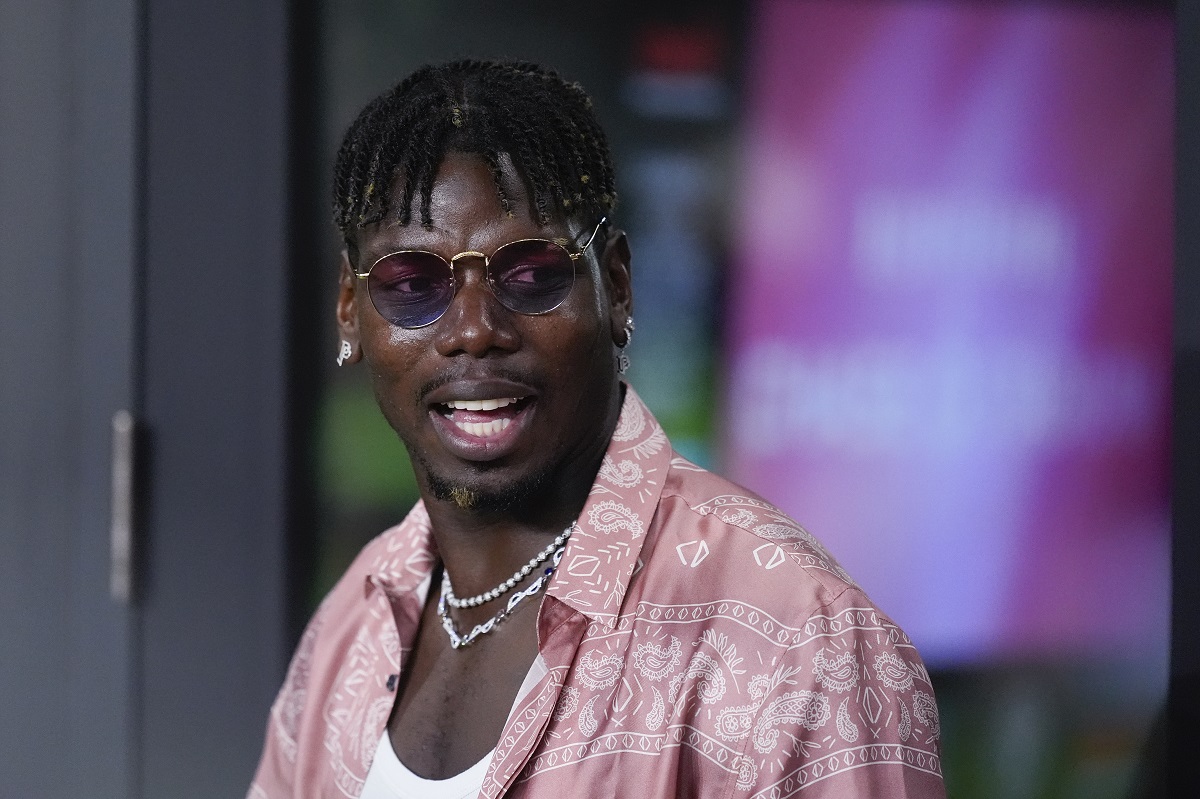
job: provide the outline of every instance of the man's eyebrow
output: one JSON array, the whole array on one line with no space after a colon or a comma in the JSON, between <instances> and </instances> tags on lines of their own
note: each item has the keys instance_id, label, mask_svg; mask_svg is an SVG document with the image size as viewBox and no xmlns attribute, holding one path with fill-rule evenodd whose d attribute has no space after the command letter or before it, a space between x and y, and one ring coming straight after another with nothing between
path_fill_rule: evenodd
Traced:
<instances>
[{"instance_id":1,"label":"man's eyebrow","mask_svg":"<svg viewBox=\"0 0 1200 799\"><path fill-rule=\"evenodd\" d=\"M450 231L436 225L425 227L419 224L401 225L397 219L393 219L381 226L378 231L377 244L362 248L364 253L376 253L380 255L405 249L421 249L422 247L405 244L400 241L407 233L415 237L421 234L433 234L450 235Z\"/></svg>"},{"instance_id":2,"label":"man's eyebrow","mask_svg":"<svg viewBox=\"0 0 1200 799\"><path fill-rule=\"evenodd\" d=\"M409 224L401 224L400 220L398 215L389 215L381 227L382 231L408 230L415 229L424 232L436 232L445 234L449 234L448 230L432 223L428 226L423 225L417 218L410 219Z\"/></svg>"}]
</instances>

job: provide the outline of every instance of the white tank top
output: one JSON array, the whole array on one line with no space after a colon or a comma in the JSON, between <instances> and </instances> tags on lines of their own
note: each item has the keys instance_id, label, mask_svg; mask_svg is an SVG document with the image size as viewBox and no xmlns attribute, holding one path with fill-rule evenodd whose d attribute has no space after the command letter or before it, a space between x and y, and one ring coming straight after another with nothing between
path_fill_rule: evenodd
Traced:
<instances>
[{"instance_id":1,"label":"white tank top","mask_svg":"<svg viewBox=\"0 0 1200 799\"><path fill-rule=\"evenodd\" d=\"M495 750L490 751L478 762L465 771L444 780L425 779L411 772L400 760L393 749L386 727L379 741L359 799L474 799L479 793ZM518 692L510 712L510 716L520 702L549 671L539 654L535 659Z\"/></svg>"}]
</instances>

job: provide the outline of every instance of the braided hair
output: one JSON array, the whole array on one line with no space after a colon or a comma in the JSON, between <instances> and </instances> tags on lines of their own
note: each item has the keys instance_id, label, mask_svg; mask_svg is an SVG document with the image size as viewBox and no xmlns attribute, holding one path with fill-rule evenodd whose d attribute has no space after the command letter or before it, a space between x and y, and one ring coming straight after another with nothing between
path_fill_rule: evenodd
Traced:
<instances>
[{"instance_id":1,"label":"braided hair","mask_svg":"<svg viewBox=\"0 0 1200 799\"><path fill-rule=\"evenodd\" d=\"M424 66L369 103L348 128L336 158L333 191L333 222L352 251L356 230L394 214L402 226L410 223L416 199L422 226L431 227L431 193L438 168L448 151L478 153L490 168L501 207L511 215L513 206L502 182L501 156L506 153L528 188L538 223L543 226L558 216L596 219L610 214L616 202L613 168L606 138L592 111L592 102L578 83L569 83L550 70L528 62L460 60L444 64ZM402 196L392 197L394 184L400 188Z\"/></svg>"}]
</instances>

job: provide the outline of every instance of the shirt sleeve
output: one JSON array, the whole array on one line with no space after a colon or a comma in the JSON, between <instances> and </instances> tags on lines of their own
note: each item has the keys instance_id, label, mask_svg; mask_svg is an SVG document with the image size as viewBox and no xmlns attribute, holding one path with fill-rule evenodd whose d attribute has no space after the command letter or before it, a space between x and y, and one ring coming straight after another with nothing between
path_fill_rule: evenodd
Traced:
<instances>
[{"instance_id":1,"label":"shirt sleeve","mask_svg":"<svg viewBox=\"0 0 1200 799\"><path fill-rule=\"evenodd\" d=\"M290 662L284 682L271 708L268 720L264 746L255 776L247 795L247 799L289 799L297 794L297 753L302 720L307 704L313 656L323 618L324 604L310 621Z\"/></svg>"},{"instance_id":2,"label":"shirt sleeve","mask_svg":"<svg viewBox=\"0 0 1200 799\"><path fill-rule=\"evenodd\" d=\"M806 642L790 651L763 689L765 697L753 726L754 732L742 766L750 771L762 768L751 795L768 794L786 796L822 797L888 799L945 799L940 760L940 721L928 673L909 637L852 586L818 609L805 622Z\"/></svg>"}]
</instances>

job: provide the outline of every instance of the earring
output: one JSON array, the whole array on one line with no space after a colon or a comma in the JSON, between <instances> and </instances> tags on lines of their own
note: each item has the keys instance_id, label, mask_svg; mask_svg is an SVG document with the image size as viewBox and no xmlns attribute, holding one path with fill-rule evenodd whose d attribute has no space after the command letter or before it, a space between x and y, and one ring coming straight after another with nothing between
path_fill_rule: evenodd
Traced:
<instances>
[{"instance_id":1,"label":"earring","mask_svg":"<svg viewBox=\"0 0 1200 799\"><path fill-rule=\"evenodd\" d=\"M350 359L354 353L351 345L348 341L343 339L341 343L340 351L336 358L337 366L343 366L344 362Z\"/></svg>"},{"instance_id":2,"label":"earring","mask_svg":"<svg viewBox=\"0 0 1200 799\"><path fill-rule=\"evenodd\" d=\"M619 346L618 365L618 374L623 375L627 372L630 366L630 361L625 351L631 342L633 333L635 326L632 317L627 317L624 326L624 330L626 334L625 341Z\"/></svg>"}]
</instances>

